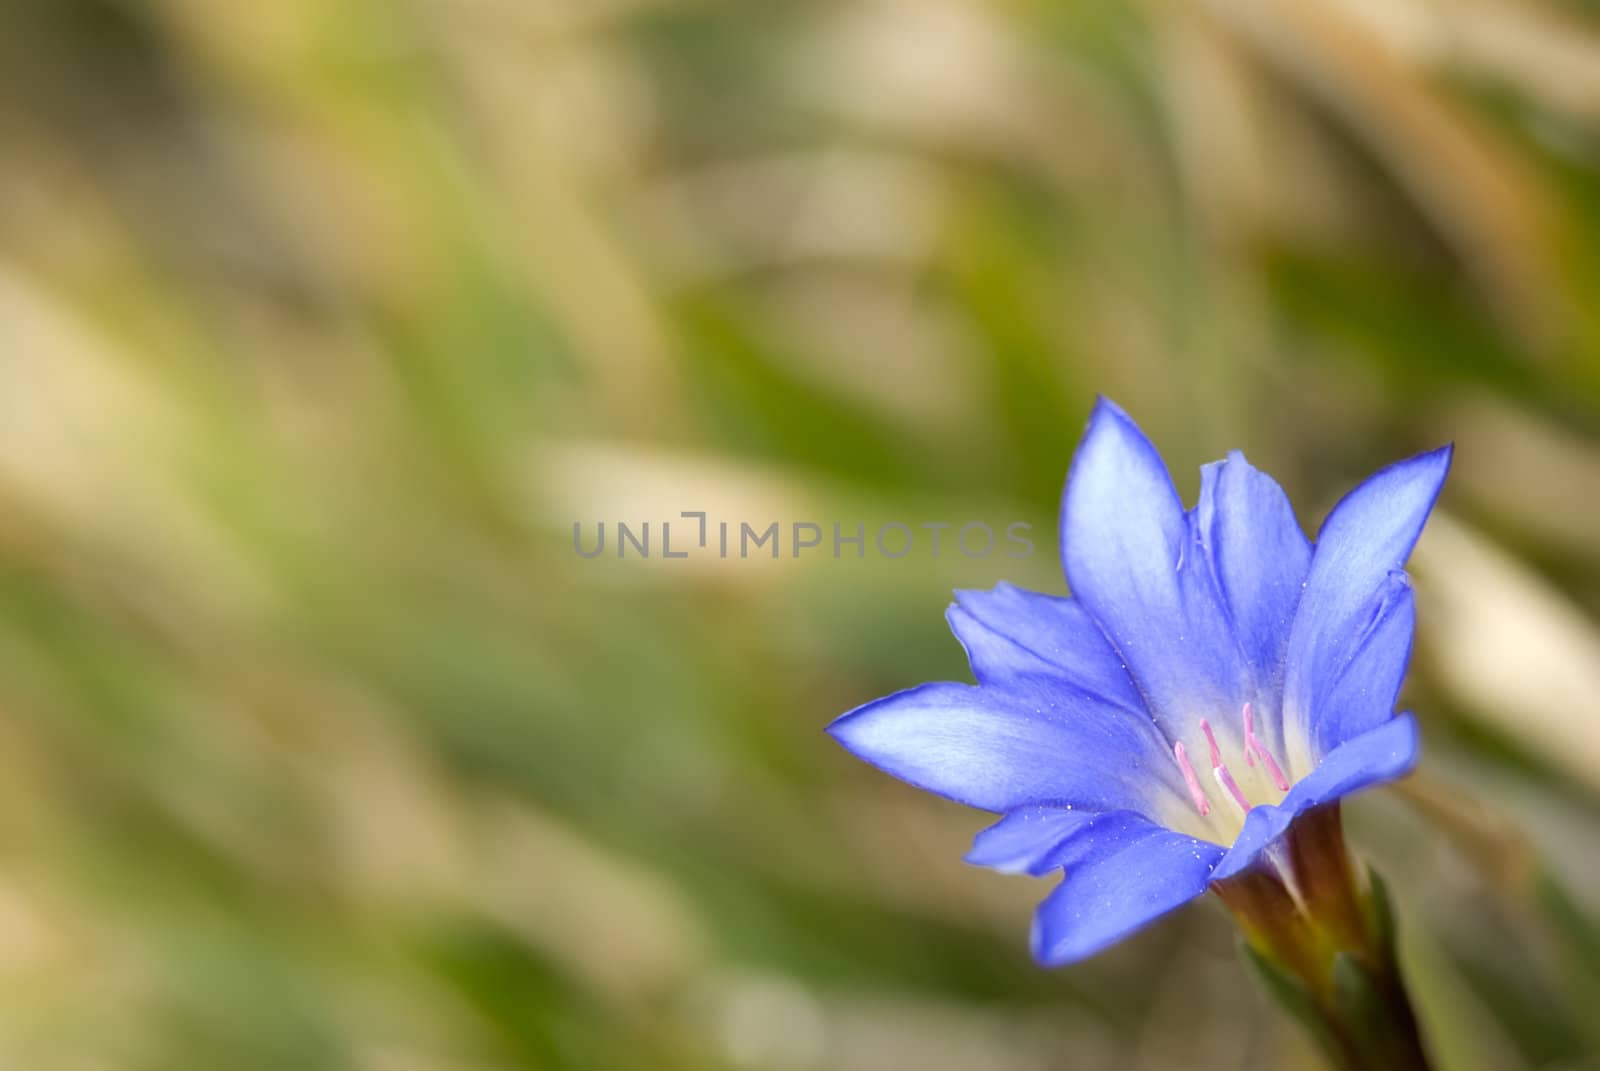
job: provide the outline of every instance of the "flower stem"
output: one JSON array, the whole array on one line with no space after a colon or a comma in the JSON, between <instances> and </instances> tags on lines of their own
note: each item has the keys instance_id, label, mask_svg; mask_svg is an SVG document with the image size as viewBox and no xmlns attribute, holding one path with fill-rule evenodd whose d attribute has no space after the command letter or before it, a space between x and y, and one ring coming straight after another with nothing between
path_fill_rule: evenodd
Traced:
<instances>
[{"instance_id":1,"label":"flower stem","mask_svg":"<svg viewBox=\"0 0 1600 1071\"><path fill-rule=\"evenodd\" d=\"M1383 882L1374 874L1359 875L1346 850L1337 803L1309 811L1296 820L1279 846L1257 867L1211 886L1241 928L1243 954L1271 995L1307 1028L1339 1071L1427 1071L1431 1067L1396 959L1393 919Z\"/></svg>"}]
</instances>

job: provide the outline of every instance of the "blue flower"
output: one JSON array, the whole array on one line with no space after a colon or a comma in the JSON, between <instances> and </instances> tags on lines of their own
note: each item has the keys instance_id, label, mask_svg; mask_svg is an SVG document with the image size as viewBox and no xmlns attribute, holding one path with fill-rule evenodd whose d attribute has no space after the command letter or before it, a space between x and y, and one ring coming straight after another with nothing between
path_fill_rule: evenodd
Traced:
<instances>
[{"instance_id":1,"label":"blue flower","mask_svg":"<svg viewBox=\"0 0 1600 1071\"><path fill-rule=\"evenodd\" d=\"M1413 595L1403 566L1446 477L1450 446L1384 468L1348 494L1327 517L1315 546L1304 537L1282 488L1236 453L1203 468L1198 506L1186 512L1157 450L1120 407L1101 399L1075 456L1061 506L1060 547L1071 599L1001 585L990 591L959 591L947 615L979 684L930 683L877 700L838 718L828 731L856 756L915 786L1004 817L977 837L967 861L1010 872L1066 875L1037 911L1031 945L1039 962L1055 966L1088 957L1257 862L1299 814L1366 786L1399 777L1415 762L1419 740L1412 715L1393 713L1415 628Z\"/></svg>"}]
</instances>

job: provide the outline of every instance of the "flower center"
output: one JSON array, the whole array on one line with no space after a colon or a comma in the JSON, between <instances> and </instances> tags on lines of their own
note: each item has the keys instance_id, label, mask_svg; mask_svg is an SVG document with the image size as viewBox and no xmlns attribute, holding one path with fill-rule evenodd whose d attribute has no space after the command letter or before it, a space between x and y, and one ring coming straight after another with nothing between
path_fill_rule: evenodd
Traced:
<instances>
[{"instance_id":1,"label":"flower center","mask_svg":"<svg viewBox=\"0 0 1600 1071\"><path fill-rule=\"evenodd\" d=\"M1244 756L1247 766L1254 767L1260 762L1262 771L1280 793L1287 792L1290 786L1279 763L1255 733L1253 706L1247 702L1242 709ZM1253 806L1228 767L1209 721L1202 718L1199 725L1207 745L1213 777L1225 798L1242 816L1250 811ZM1174 755L1195 808L1202 818L1210 815L1212 806L1190 761L1185 743L1179 741L1174 744Z\"/></svg>"}]
</instances>

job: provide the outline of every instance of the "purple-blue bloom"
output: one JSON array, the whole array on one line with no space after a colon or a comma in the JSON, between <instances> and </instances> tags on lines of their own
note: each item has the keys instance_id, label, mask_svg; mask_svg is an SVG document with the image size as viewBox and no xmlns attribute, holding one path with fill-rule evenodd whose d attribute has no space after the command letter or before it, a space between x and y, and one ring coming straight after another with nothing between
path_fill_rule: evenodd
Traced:
<instances>
[{"instance_id":1,"label":"purple-blue bloom","mask_svg":"<svg viewBox=\"0 0 1600 1071\"><path fill-rule=\"evenodd\" d=\"M1413 595L1403 567L1445 479L1452 453L1448 446L1384 468L1349 493L1329 514L1314 546L1302 533L1283 489L1236 453L1203 467L1199 503L1186 512L1157 450L1124 411L1102 398L1074 458L1060 513L1060 547L1071 598L1034 593L1003 583L991 591L959 591L947 615L979 684L927 683L859 707L835 721L828 731L856 756L915 786L1004 817L977 837L967 861L1005 871L1041 875L1063 868L1066 876L1039 907L1032 932L1032 952L1043 965L1060 965L1090 956L1255 863L1306 810L1406 772L1417 758L1417 728L1410 713L1393 713L1415 628Z\"/></svg>"}]
</instances>

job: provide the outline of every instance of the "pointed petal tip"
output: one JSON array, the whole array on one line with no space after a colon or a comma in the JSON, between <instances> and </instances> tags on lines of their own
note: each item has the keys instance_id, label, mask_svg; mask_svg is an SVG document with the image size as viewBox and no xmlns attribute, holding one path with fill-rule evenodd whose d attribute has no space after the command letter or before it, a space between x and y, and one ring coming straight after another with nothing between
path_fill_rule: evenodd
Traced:
<instances>
[{"instance_id":1,"label":"pointed petal tip","mask_svg":"<svg viewBox=\"0 0 1600 1071\"><path fill-rule=\"evenodd\" d=\"M824 728L824 732L854 757L893 776L901 776L892 768L895 746L893 713L895 701L930 686L921 685L869 701L838 716Z\"/></svg>"},{"instance_id":2,"label":"pointed petal tip","mask_svg":"<svg viewBox=\"0 0 1600 1071\"><path fill-rule=\"evenodd\" d=\"M1126 417L1126 412L1117 402L1105 394L1097 392L1095 396L1095 401L1091 410L1091 420L1095 419L1094 415L1104 411L1108 413Z\"/></svg>"},{"instance_id":3,"label":"pointed petal tip","mask_svg":"<svg viewBox=\"0 0 1600 1071\"><path fill-rule=\"evenodd\" d=\"M960 600L958 591L958 599L947 606L944 615L947 626L961 647L968 663L976 677L978 664L981 660L981 651L977 646L976 638L982 634L982 625L971 609L970 605Z\"/></svg>"},{"instance_id":4,"label":"pointed petal tip","mask_svg":"<svg viewBox=\"0 0 1600 1071\"><path fill-rule=\"evenodd\" d=\"M1220 476L1223 470L1230 466L1241 466L1252 471L1257 471L1241 450L1235 448L1228 451L1223 457L1201 464L1200 469L1203 478L1208 478L1213 484Z\"/></svg>"},{"instance_id":5,"label":"pointed petal tip","mask_svg":"<svg viewBox=\"0 0 1600 1071\"><path fill-rule=\"evenodd\" d=\"M893 767L894 752L893 721L884 716L886 704L902 692L869 702L838 716L824 728L824 732L855 758L881 771L900 777Z\"/></svg>"},{"instance_id":6,"label":"pointed petal tip","mask_svg":"<svg viewBox=\"0 0 1600 1071\"><path fill-rule=\"evenodd\" d=\"M1116 423L1131 429L1143 439L1143 433L1137 423L1121 405L1103 394L1097 394L1095 402L1091 409L1087 423L1087 430L1092 430L1109 422Z\"/></svg>"},{"instance_id":7,"label":"pointed petal tip","mask_svg":"<svg viewBox=\"0 0 1600 1071\"><path fill-rule=\"evenodd\" d=\"M1437 478L1442 485L1452 466L1455 449L1455 441L1450 441L1432 450L1422 452L1407 461L1401 461L1398 465L1415 464L1438 469Z\"/></svg>"},{"instance_id":8,"label":"pointed petal tip","mask_svg":"<svg viewBox=\"0 0 1600 1071\"><path fill-rule=\"evenodd\" d=\"M1433 494L1428 503L1430 509L1452 466L1455 445L1452 441L1432 450L1422 452L1382 467L1366 479L1356 489L1387 477L1402 477L1415 480L1420 485L1434 484Z\"/></svg>"},{"instance_id":9,"label":"pointed petal tip","mask_svg":"<svg viewBox=\"0 0 1600 1071\"><path fill-rule=\"evenodd\" d=\"M1140 474L1169 491L1176 501L1176 491L1171 489L1171 478L1159 451L1140 426L1117 404L1101 396L1094 405L1069 467L1062 502L1063 512L1074 495L1074 485L1081 482L1095 482L1088 472L1095 469L1130 467L1136 481Z\"/></svg>"},{"instance_id":10,"label":"pointed petal tip","mask_svg":"<svg viewBox=\"0 0 1600 1071\"><path fill-rule=\"evenodd\" d=\"M983 868L1003 874L1017 876L1041 876L1032 872L1026 864L1015 859L996 857L980 846L976 844L962 856L962 861L969 865Z\"/></svg>"},{"instance_id":11,"label":"pointed petal tip","mask_svg":"<svg viewBox=\"0 0 1600 1071\"><path fill-rule=\"evenodd\" d=\"M1392 752L1395 757L1395 764L1391 768L1390 779L1398 779L1409 775L1415 768L1420 758L1421 750L1421 736L1420 727L1413 711L1400 711L1390 721L1397 723L1392 731L1395 735Z\"/></svg>"},{"instance_id":12,"label":"pointed petal tip","mask_svg":"<svg viewBox=\"0 0 1600 1071\"><path fill-rule=\"evenodd\" d=\"M960 588L951 590L954 601L950 606L970 611L974 603L997 596L1008 596L1020 590L1017 586L1008 581L1000 580L991 588Z\"/></svg>"},{"instance_id":13,"label":"pointed petal tip","mask_svg":"<svg viewBox=\"0 0 1600 1071\"><path fill-rule=\"evenodd\" d=\"M1045 918L1045 903L1036 910L1030 929L1029 938L1029 954L1037 965L1046 969L1058 969L1073 966L1092 958L1120 940L1123 934L1091 942L1075 941L1056 931L1057 927L1049 924Z\"/></svg>"},{"instance_id":14,"label":"pointed petal tip","mask_svg":"<svg viewBox=\"0 0 1600 1071\"><path fill-rule=\"evenodd\" d=\"M1075 485L1097 482L1089 473L1094 469L1114 471L1122 467L1125 479L1149 481L1158 487L1163 497L1170 497L1181 511L1166 463L1155 445L1136 421L1117 404L1101 396L1094 406L1070 464L1062 504L1063 511L1075 494ZM1063 512L1062 523L1067 520Z\"/></svg>"},{"instance_id":15,"label":"pointed petal tip","mask_svg":"<svg viewBox=\"0 0 1600 1071\"><path fill-rule=\"evenodd\" d=\"M1223 456L1209 462L1203 463L1201 467L1202 471L1234 464L1242 465L1253 470L1255 466L1251 464L1242 449L1237 447L1229 449Z\"/></svg>"},{"instance_id":16,"label":"pointed petal tip","mask_svg":"<svg viewBox=\"0 0 1600 1071\"><path fill-rule=\"evenodd\" d=\"M1045 968L1050 968L1065 965L1060 963L1052 962L1047 954L1048 950L1045 946L1043 927L1037 910L1031 921L1028 944L1031 957L1038 966Z\"/></svg>"},{"instance_id":17,"label":"pointed petal tip","mask_svg":"<svg viewBox=\"0 0 1600 1071\"><path fill-rule=\"evenodd\" d=\"M870 750L867 739L873 732L872 721L890 701L928 685L922 685L871 700L839 715L824 727L824 732L858 757L870 762L871 758L864 752Z\"/></svg>"}]
</instances>

